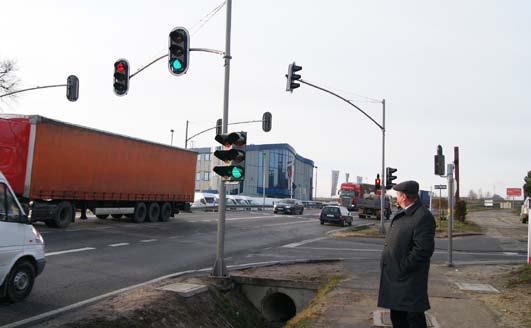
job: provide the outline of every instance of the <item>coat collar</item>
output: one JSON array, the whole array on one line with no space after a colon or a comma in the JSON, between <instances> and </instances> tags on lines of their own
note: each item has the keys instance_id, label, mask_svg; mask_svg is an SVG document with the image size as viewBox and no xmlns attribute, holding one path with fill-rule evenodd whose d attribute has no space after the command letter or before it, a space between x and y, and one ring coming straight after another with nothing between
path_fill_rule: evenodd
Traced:
<instances>
[{"instance_id":1,"label":"coat collar","mask_svg":"<svg viewBox=\"0 0 531 328\"><path fill-rule=\"evenodd\" d=\"M417 199L411 206L406 209L407 210L402 209L398 212L396 214L393 218L393 220L399 218L403 216L409 216L413 215L416 211L421 205L421 203L419 199Z\"/></svg>"}]
</instances>

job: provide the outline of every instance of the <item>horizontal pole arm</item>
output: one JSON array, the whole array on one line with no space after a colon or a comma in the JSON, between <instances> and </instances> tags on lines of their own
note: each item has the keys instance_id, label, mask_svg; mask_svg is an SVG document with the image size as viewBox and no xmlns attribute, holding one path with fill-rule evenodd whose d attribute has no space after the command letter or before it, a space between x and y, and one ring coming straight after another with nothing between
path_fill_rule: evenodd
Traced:
<instances>
[{"instance_id":1,"label":"horizontal pole arm","mask_svg":"<svg viewBox=\"0 0 531 328\"><path fill-rule=\"evenodd\" d=\"M219 126L216 126L209 128L195 134L187 139L185 140L188 141L193 138L201 134L214 129L218 127ZM248 123L262 122L262 120L253 120L252 121L248 121L238 122L230 123L227 125L232 125Z\"/></svg>"},{"instance_id":2,"label":"horizontal pole arm","mask_svg":"<svg viewBox=\"0 0 531 328\"><path fill-rule=\"evenodd\" d=\"M62 84L58 85L54 85L42 86L43 87L38 86L36 87L19 90L11 92L6 94L0 95L0 98L18 93L24 92L26 91L42 89L48 88L59 87L65 87L68 85L66 84Z\"/></svg>"}]
</instances>

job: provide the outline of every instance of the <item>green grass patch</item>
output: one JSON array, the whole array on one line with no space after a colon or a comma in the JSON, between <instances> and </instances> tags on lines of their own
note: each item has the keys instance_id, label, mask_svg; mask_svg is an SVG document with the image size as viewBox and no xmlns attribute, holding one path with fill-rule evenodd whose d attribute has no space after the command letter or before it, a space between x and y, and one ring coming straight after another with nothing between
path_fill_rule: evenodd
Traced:
<instances>
[{"instance_id":1,"label":"green grass patch","mask_svg":"<svg viewBox=\"0 0 531 328\"><path fill-rule=\"evenodd\" d=\"M520 267L514 270L513 270L507 274L510 278L507 283L507 286L510 287L521 285L531 285L531 264L525 264Z\"/></svg>"},{"instance_id":2,"label":"green grass patch","mask_svg":"<svg viewBox=\"0 0 531 328\"><path fill-rule=\"evenodd\" d=\"M481 233L481 227L475 223L467 221L463 222L458 221L453 219L453 233ZM437 218L436 221L436 234L447 234L448 230L448 221Z\"/></svg>"}]
</instances>

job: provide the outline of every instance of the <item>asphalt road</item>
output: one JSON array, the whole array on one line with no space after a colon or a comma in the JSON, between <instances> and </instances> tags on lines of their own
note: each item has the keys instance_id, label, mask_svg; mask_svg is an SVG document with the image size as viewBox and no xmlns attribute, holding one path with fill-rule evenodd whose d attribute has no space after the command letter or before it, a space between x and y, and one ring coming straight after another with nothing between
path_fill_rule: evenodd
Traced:
<instances>
[{"instance_id":1,"label":"asphalt road","mask_svg":"<svg viewBox=\"0 0 531 328\"><path fill-rule=\"evenodd\" d=\"M33 292L26 301L16 304L0 303L0 326L15 322L146 281L177 272L211 268L216 258L217 232L217 213L180 213L169 222L136 224L123 220L101 220L91 217L86 221L77 221L64 230L47 228L43 225L35 225L45 238L47 265L42 275L38 277ZM328 233L343 228L332 225L319 225L318 210L306 209L304 215L275 215L269 212L227 212L225 248L225 261L229 269L232 265L284 260L341 258L359 260L360 267L370 271L378 271L377 265L383 240L376 238L334 238ZM452 254L454 262L467 261L484 262L526 260L525 245L513 244L514 249L506 249L494 238L483 236L454 237ZM448 260L448 241L437 240L433 261L443 263ZM353 225L377 222L373 220L361 220L356 217Z\"/></svg>"}]
</instances>

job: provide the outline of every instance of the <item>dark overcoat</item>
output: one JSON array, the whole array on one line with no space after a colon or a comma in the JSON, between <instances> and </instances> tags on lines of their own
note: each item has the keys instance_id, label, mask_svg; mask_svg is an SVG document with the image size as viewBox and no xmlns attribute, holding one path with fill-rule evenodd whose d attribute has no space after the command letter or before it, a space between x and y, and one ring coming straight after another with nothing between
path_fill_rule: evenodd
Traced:
<instances>
[{"instance_id":1,"label":"dark overcoat","mask_svg":"<svg viewBox=\"0 0 531 328\"><path fill-rule=\"evenodd\" d=\"M430 259L434 251L434 241L436 224L433 215L418 200L406 210L399 211L394 217L387 233L381 259L381 272L378 302L379 307L408 312L422 312L430 308L428 297L428 279Z\"/></svg>"}]
</instances>

